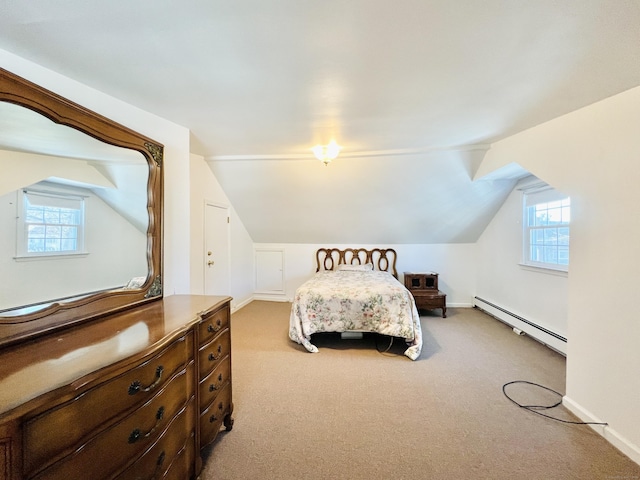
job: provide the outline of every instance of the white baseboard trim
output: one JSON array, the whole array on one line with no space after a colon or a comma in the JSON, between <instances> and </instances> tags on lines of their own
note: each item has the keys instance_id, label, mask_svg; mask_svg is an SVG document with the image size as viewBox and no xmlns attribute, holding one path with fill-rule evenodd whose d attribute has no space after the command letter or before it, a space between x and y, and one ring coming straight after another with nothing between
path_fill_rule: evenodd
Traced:
<instances>
[{"instance_id":1,"label":"white baseboard trim","mask_svg":"<svg viewBox=\"0 0 640 480\"><path fill-rule=\"evenodd\" d=\"M476 296L474 299L474 306L489 314L498 320L525 334L530 336L541 343L566 356L567 343L567 339L560 335L530 321L505 309L498 305Z\"/></svg>"},{"instance_id":2,"label":"white baseboard trim","mask_svg":"<svg viewBox=\"0 0 640 480\"><path fill-rule=\"evenodd\" d=\"M231 315L255 300L263 301L282 302L290 302L290 299L283 295L254 294L241 302L231 307Z\"/></svg>"},{"instance_id":3,"label":"white baseboard trim","mask_svg":"<svg viewBox=\"0 0 640 480\"><path fill-rule=\"evenodd\" d=\"M610 443L633 461L640 465L640 447L632 443L620 434L614 429L607 425L588 425L594 430L603 437ZM592 414L577 403L565 395L563 398L563 405L574 414L582 421L589 422L603 423L603 421Z\"/></svg>"},{"instance_id":4,"label":"white baseboard trim","mask_svg":"<svg viewBox=\"0 0 640 480\"><path fill-rule=\"evenodd\" d=\"M472 308L474 305L471 303L451 303L447 302L446 305L447 309L450 308Z\"/></svg>"},{"instance_id":5,"label":"white baseboard trim","mask_svg":"<svg viewBox=\"0 0 640 480\"><path fill-rule=\"evenodd\" d=\"M254 300L253 296L250 296L241 302L234 305L231 309L230 313L232 314L239 310L250 303Z\"/></svg>"},{"instance_id":6,"label":"white baseboard trim","mask_svg":"<svg viewBox=\"0 0 640 480\"><path fill-rule=\"evenodd\" d=\"M285 294L255 294L254 292L253 299L254 300L268 301L279 302L286 302L290 301L286 296Z\"/></svg>"}]
</instances>

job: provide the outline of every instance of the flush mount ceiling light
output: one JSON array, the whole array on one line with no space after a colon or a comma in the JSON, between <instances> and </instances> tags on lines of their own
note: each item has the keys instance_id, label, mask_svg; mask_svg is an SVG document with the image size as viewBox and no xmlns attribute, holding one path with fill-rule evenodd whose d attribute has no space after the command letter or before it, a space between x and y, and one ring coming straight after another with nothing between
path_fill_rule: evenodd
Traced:
<instances>
[{"instance_id":1,"label":"flush mount ceiling light","mask_svg":"<svg viewBox=\"0 0 640 480\"><path fill-rule=\"evenodd\" d=\"M333 140L327 145L316 145L311 149L317 159L323 162L326 166L333 160L337 157L341 149L341 147Z\"/></svg>"}]
</instances>

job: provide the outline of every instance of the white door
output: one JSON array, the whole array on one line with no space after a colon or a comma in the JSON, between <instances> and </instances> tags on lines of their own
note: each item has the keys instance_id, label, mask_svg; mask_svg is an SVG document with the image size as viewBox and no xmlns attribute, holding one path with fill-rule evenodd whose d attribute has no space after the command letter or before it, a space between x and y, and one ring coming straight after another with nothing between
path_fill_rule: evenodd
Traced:
<instances>
[{"instance_id":1,"label":"white door","mask_svg":"<svg viewBox=\"0 0 640 480\"><path fill-rule=\"evenodd\" d=\"M204 256L204 282L205 294L210 295L230 295L230 281L229 218L229 208L207 203L205 206L205 238L204 245L205 249Z\"/></svg>"},{"instance_id":2,"label":"white door","mask_svg":"<svg viewBox=\"0 0 640 480\"><path fill-rule=\"evenodd\" d=\"M284 294L284 254L283 250L256 250L256 293L263 293L270 294L279 293Z\"/></svg>"}]
</instances>

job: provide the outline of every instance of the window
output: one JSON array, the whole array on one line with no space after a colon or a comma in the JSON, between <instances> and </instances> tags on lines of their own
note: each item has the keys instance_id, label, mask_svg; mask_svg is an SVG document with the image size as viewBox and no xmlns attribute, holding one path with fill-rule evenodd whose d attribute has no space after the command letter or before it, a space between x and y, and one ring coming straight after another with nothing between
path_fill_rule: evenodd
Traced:
<instances>
[{"instance_id":1,"label":"window","mask_svg":"<svg viewBox=\"0 0 640 480\"><path fill-rule=\"evenodd\" d=\"M524 190L524 240L523 244L524 256L524 263L528 265L567 271L569 263L569 252L571 205L569 197L547 186L542 188Z\"/></svg>"},{"instance_id":2,"label":"window","mask_svg":"<svg viewBox=\"0 0 640 480\"><path fill-rule=\"evenodd\" d=\"M31 190L25 190L22 194L22 211L18 227L18 257L27 257L78 254L83 253L84 209L84 198L79 196Z\"/></svg>"}]
</instances>

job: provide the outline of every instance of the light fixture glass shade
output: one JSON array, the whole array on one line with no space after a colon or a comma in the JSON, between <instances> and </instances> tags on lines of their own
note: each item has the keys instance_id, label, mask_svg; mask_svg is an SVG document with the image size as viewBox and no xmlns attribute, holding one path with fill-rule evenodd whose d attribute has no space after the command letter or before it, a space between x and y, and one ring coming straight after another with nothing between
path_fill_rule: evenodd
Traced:
<instances>
[{"instance_id":1,"label":"light fixture glass shade","mask_svg":"<svg viewBox=\"0 0 640 480\"><path fill-rule=\"evenodd\" d=\"M328 145L316 145L311 149L317 159L321 161L326 165L336 158L340 152L341 148L333 139Z\"/></svg>"}]
</instances>

